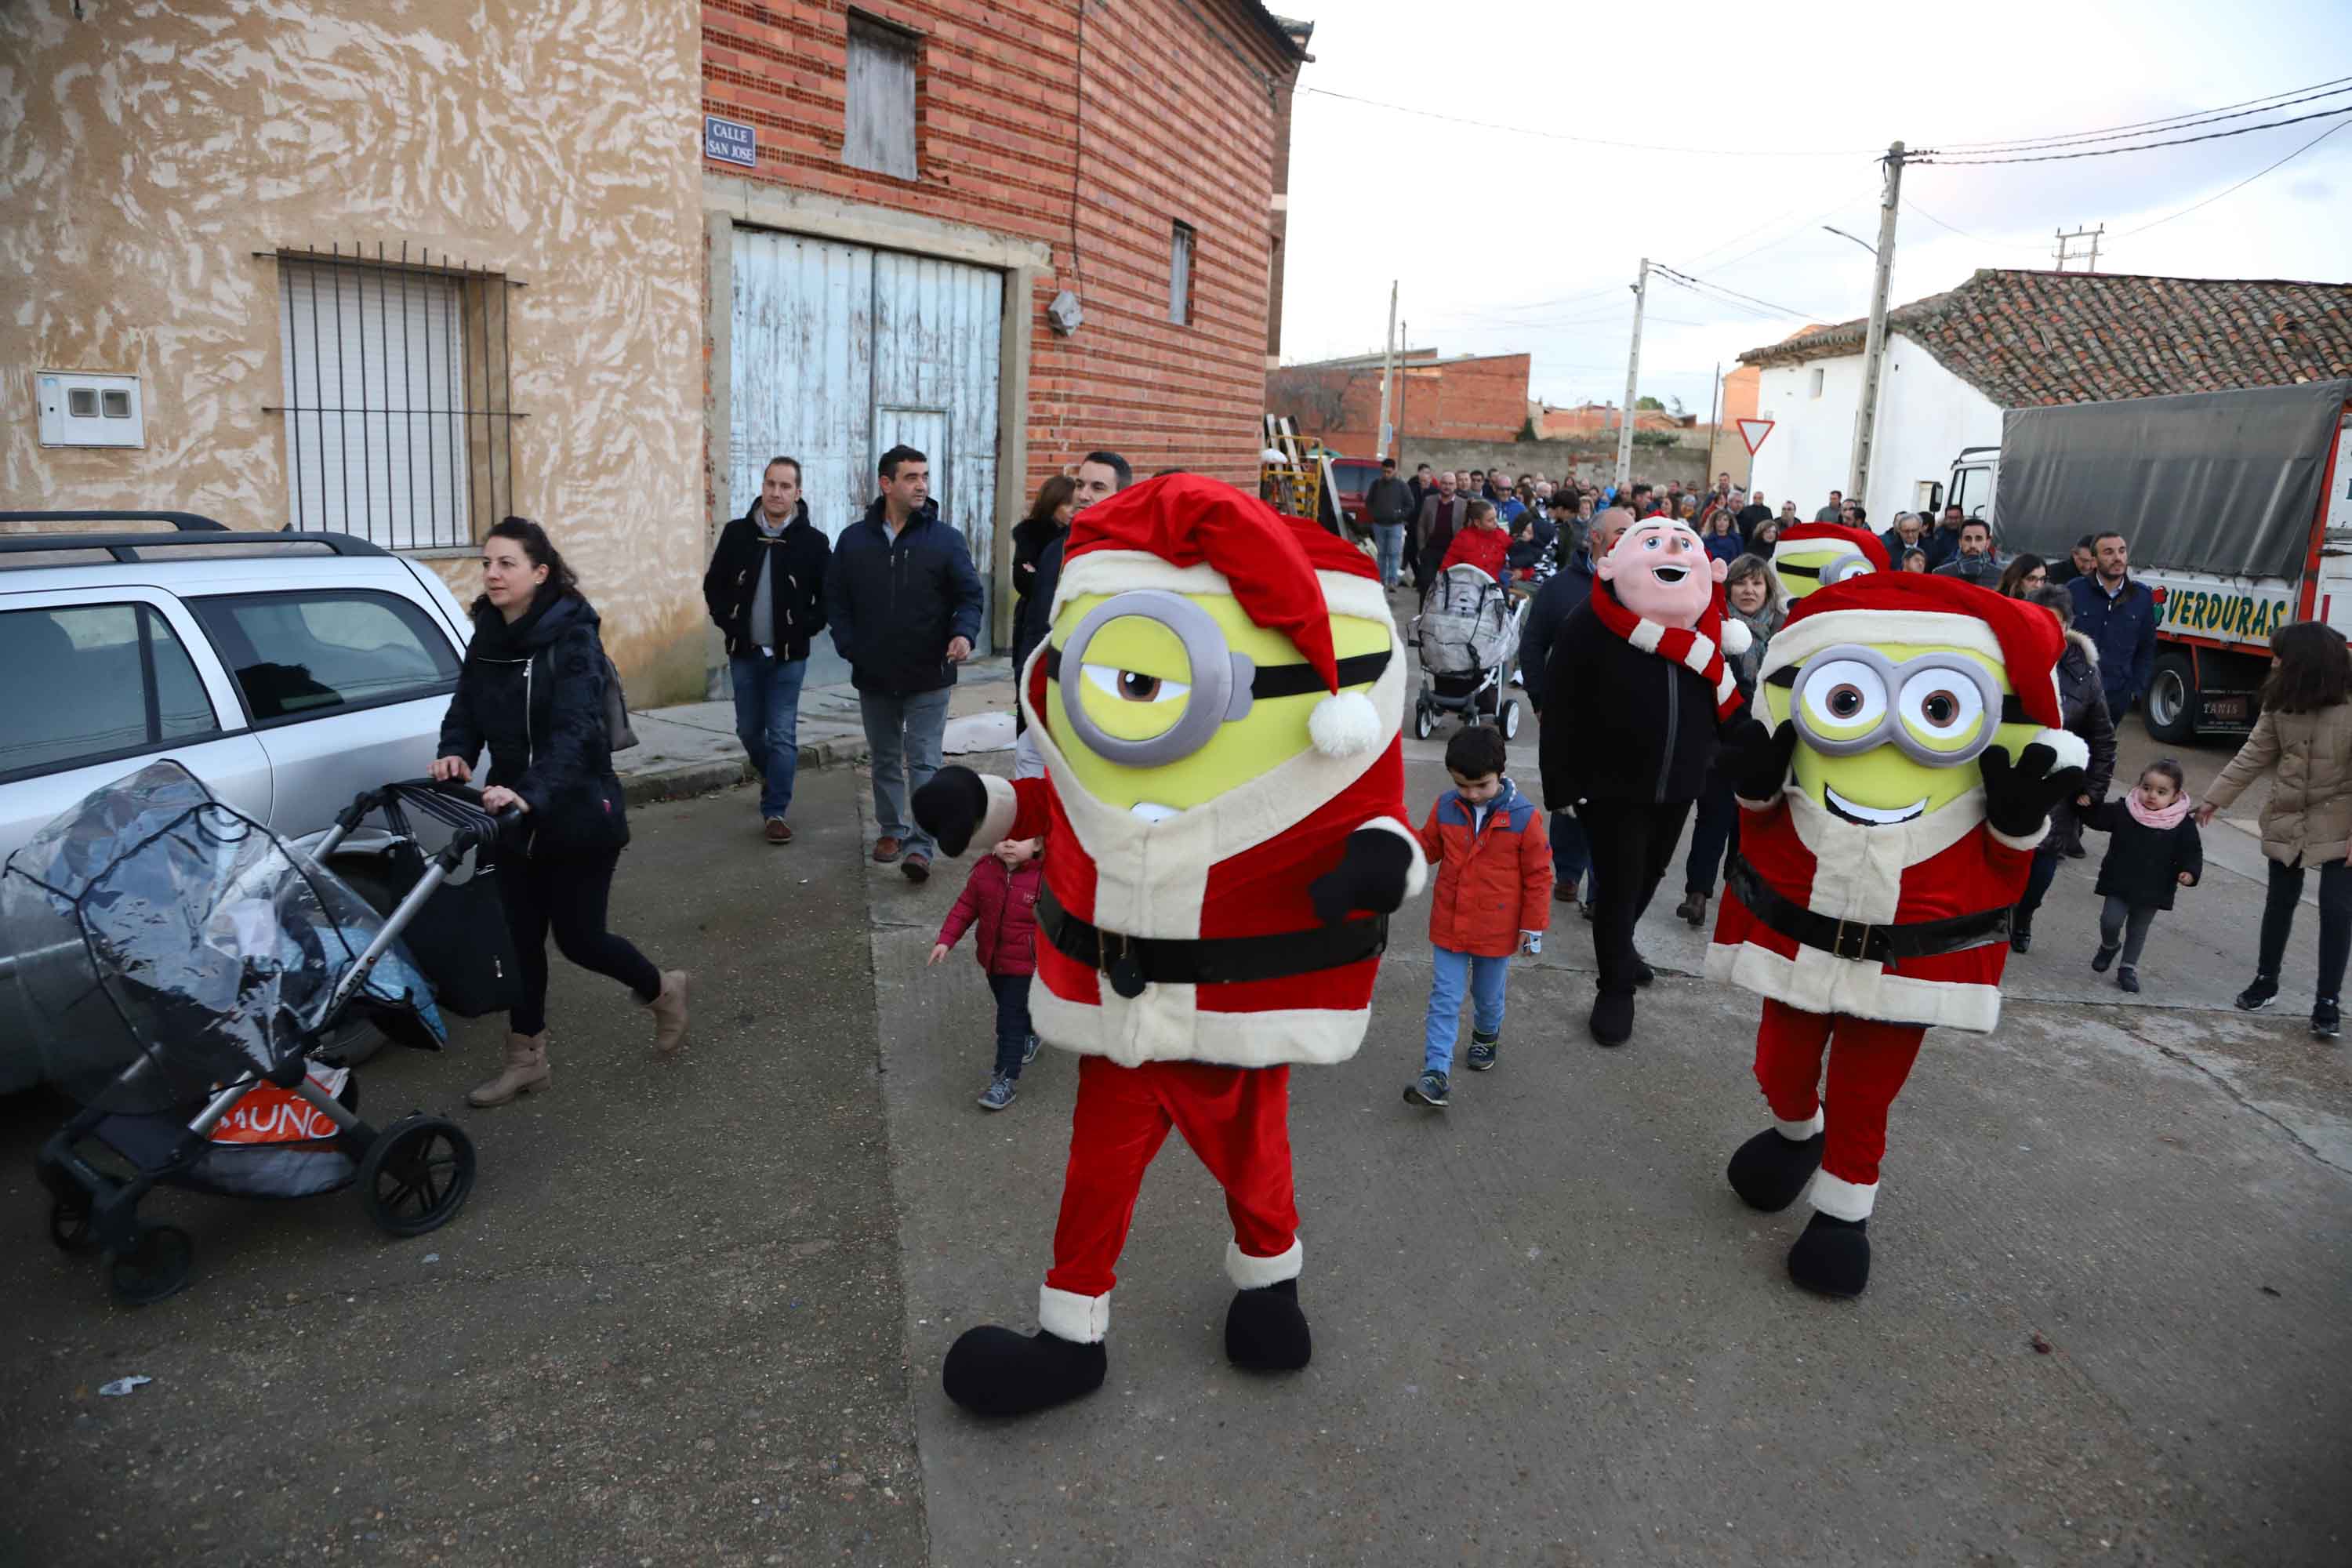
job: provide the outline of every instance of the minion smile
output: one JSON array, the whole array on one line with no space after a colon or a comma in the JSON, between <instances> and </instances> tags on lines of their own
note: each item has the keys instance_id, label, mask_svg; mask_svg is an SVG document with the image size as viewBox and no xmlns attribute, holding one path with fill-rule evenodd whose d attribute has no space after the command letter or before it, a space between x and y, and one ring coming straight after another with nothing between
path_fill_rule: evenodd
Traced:
<instances>
[{"instance_id":1,"label":"minion smile","mask_svg":"<svg viewBox=\"0 0 2352 1568\"><path fill-rule=\"evenodd\" d=\"M1916 818L1925 814L1929 800L1924 796L1908 806L1893 808L1879 808L1864 805L1847 799L1824 783L1822 787L1826 805L1832 814L1846 821L1866 826L1897 825Z\"/></svg>"}]
</instances>

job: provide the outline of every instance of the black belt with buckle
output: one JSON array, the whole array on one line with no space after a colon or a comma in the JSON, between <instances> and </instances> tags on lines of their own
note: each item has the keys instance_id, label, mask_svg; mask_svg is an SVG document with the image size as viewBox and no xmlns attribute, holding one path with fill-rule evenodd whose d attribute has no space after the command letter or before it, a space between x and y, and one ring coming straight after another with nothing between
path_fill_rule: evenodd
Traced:
<instances>
[{"instance_id":1,"label":"black belt with buckle","mask_svg":"<svg viewBox=\"0 0 2352 1568\"><path fill-rule=\"evenodd\" d=\"M1936 921L1880 926L1831 917L1805 909L1769 888L1743 856L1736 859L1727 878L1727 885L1751 914L1771 930L1797 942L1849 961L1892 964L1897 961L1954 952L2008 938L2011 910L2008 907Z\"/></svg>"},{"instance_id":2,"label":"black belt with buckle","mask_svg":"<svg viewBox=\"0 0 2352 1568\"><path fill-rule=\"evenodd\" d=\"M1196 939L1143 938L1108 931L1069 914L1048 889L1041 889L1035 908L1039 928L1057 952L1105 975L1116 994L1130 999L1140 994L1148 984L1210 984L1279 979L1348 965L1382 953L1386 945L1387 916L1349 920L1336 925L1257 936Z\"/></svg>"}]
</instances>

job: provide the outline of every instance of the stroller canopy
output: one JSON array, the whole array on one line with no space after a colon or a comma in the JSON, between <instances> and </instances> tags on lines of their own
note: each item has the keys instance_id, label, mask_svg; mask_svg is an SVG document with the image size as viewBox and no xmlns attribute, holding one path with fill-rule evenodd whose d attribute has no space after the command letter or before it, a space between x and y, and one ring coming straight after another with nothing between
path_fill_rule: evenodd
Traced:
<instances>
[{"instance_id":1,"label":"stroller canopy","mask_svg":"<svg viewBox=\"0 0 2352 1568\"><path fill-rule=\"evenodd\" d=\"M1423 668L1433 675L1461 676L1498 668L1516 655L1519 630L1513 603L1506 588L1483 568L1465 563L1448 569L1433 584L1415 624L1416 647Z\"/></svg>"},{"instance_id":2,"label":"stroller canopy","mask_svg":"<svg viewBox=\"0 0 2352 1568\"><path fill-rule=\"evenodd\" d=\"M0 870L0 951L12 954L15 994L50 1079L85 1101L135 1114L174 1109L306 1049L328 1024L337 985L383 926L381 918L355 893L255 822L216 801L183 765L165 760L95 792L48 825ZM395 1035L428 1046L446 1037L428 987L396 945L383 954L355 1000Z\"/></svg>"}]
</instances>

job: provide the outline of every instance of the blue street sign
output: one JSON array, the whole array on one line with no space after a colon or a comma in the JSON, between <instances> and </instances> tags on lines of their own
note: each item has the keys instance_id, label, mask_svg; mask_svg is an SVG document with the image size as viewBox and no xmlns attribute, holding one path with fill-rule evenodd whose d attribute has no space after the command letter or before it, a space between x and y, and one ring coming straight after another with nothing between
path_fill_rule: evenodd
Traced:
<instances>
[{"instance_id":1,"label":"blue street sign","mask_svg":"<svg viewBox=\"0 0 2352 1568\"><path fill-rule=\"evenodd\" d=\"M709 158L749 167L756 167L757 160L754 127L705 115L705 155Z\"/></svg>"}]
</instances>

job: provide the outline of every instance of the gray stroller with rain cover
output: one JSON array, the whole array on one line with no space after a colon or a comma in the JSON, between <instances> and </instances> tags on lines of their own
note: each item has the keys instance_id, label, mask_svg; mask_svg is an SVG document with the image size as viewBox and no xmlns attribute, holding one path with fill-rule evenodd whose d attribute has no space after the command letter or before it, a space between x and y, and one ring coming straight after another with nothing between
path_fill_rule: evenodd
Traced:
<instances>
[{"instance_id":1,"label":"gray stroller with rain cover","mask_svg":"<svg viewBox=\"0 0 2352 1568\"><path fill-rule=\"evenodd\" d=\"M378 1129L359 1117L356 1079L315 1058L329 1034L357 1010L399 1044L437 1051L446 1037L431 989L398 940L400 932L467 851L490 843L500 825L477 806L440 800L435 815L464 824L390 914L382 915L320 864L364 811L394 791L421 795L424 786L394 785L361 796L313 856L292 849L261 825L218 802L179 763L163 761L91 795L45 828L0 869L0 941L11 954L16 996L51 1080L85 1106L43 1146L36 1171L51 1197L51 1238L68 1253L100 1252L117 1300L144 1306L182 1289L193 1271L194 1242L181 1226L138 1215L138 1203L159 1184L240 1197L296 1198L357 1185L368 1215L391 1236L415 1236L445 1225L465 1205L475 1178L475 1149L457 1123L418 1111Z\"/></svg>"},{"instance_id":2,"label":"gray stroller with rain cover","mask_svg":"<svg viewBox=\"0 0 2352 1568\"><path fill-rule=\"evenodd\" d=\"M1412 637L1423 673L1414 712L1414 733L1418 739L1429 739L1443 714L1458 714L1466 726L1491 720L1507 739L1516 739L1520 721L1519 702L1507 695L1510 673L1517 658L1523 607L1494 576L1475 564L1458 563L1437 576L1412 624Z\"/></svg>"}]
</instances>

